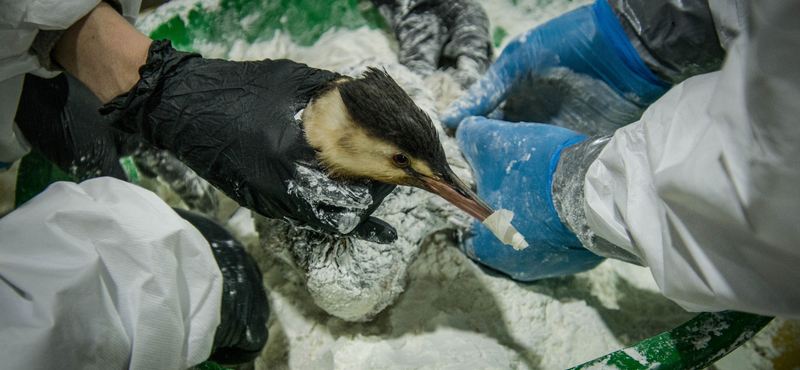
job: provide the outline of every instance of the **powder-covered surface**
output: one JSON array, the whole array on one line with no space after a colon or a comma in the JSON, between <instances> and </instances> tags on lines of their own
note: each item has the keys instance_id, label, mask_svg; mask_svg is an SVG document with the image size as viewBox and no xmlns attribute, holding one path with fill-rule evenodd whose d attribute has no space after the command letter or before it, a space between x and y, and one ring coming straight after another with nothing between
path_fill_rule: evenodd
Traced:
<instances>
[{"instance_id":1,"label":"powder-covered surface","mask_svg":"<svg viewBox=\"0 0 800 370\"><path fill-rule=\"evenodd\" d=\"M338 182L328 177L323 170L309 167L304 165L298 165L295 171L294 178L287 183L287 192L303 199L309 204L316 217L323 223L335 227L341 234L346 234L352 231L358 224L360 214L365 213L373 201L368 188L357 184L351 184ZM323 206L334 206L342 208L338 213L326 212Z\"/></svg>"},{"instance_id":2,"label":"powder-covered surface","mask_svg":"<svg viewBox=\"0 0 800 370\"><path fill-rule=\"evenodd\" d=\"M154 177L164 183L190 208L203 213L212 214L218 210L218 198L216 189L173 155L166 151L147 147L143 145L135 150L131 157L140 174L150 177Z\"/></svg>"},{"instance_id":3,"label":"powder-covered surface","mask_svg":"<svg viewBox=\"0 0 800 370\"><path fill-rule=\"evenodd\" d=\"M270 340L255 365L257 369L564 369L601 356L678 326L694 317L661 295L648 269L610 260L589 271L568 277L521 284L480 269L459 251L454 237L468 226L464 215L439 198L415 189L398 188L375 213L396 227L403 238L388 248L359 242L344 246L328 243L321 249L308 244L317 239L303 237L304 230L289 229L285 223L259 219L256 228L264 234L258 238L246 211L237 211L223 198L221 208L231 211L217 213L236 233L259 262L271 303ZM226 46L199 41L193 46L207 56L235 59L287 58L350 74L366 65L383 66L414 96L420 106L431 113L441 109L461 93L457 84L445 74L437 73L420 82L402 73L395 54L396 44L382 32L364 27L356 30L328 30L313 47L297 46L288 37L279 34L269 41L250 43L241 40ZM588 1L505 1L483 2L494 28L500 25L509 35L501 40L502 46L515 35ZM776 332L786 321L779 318L739 349L715 365L719 369L772 369L771 359L781 356L772 344ZM353 322L333 316L328 312L353 313L353 319L371 310L381 311L367 322ZM445 145L450 161L464 163L455 147ZM471 176L456 165L456 173L468 182ZM364 285L348 290L356 280ZM343 289L329 288L324 284L340 285ZM379 302L390 302L382 309Z\"/></svg>"}]
</instances>

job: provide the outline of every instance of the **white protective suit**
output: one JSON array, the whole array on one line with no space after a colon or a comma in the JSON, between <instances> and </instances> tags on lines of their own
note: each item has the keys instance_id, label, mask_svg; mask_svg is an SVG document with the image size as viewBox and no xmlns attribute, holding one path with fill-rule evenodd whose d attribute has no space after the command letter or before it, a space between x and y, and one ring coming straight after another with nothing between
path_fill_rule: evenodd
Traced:
<instances>
[{"instance_id":1,"label":"white protective suit","mask_svg":"<svg viewBox=\"0 0 800 370\"><path fill-rule=\"evenodd\" d=\"M676 86L649 108L638 122L618 130L590 167L584 184L585 210L589 225L595 234L623 248L646 262L663 293L690 311L713 311L731 309L800 319L800 24L796 19L800 11L800 2L792 0L757 0L750 3L749 28L732 44L722 71L695 76Z\"/></svg>"},{"instance_id":2,"label":"white protective suit","mask_svg":"<svg viewBox=\"0 0 800 370\"><path fill-rule=\"evenodd\" d=\"M41 68L36 56L28 53L30 47L39 30L59 30L67 28L86 14L98 4L98 0L61 1L55 0L0 0L0 39L2 43L0 50L0 163L0 170L25 155L31 149L13 122L23 83L24 73L33 73L47 78L55 75ZM121 0L124 17L133 23L137 17L141 0Z\"/></svg>"},{"instance_id":3,"label":"white protective suit","mask_svg":"<svg viewBox=\"0 0 800 370\"><path fill-rule=\"evenodd\" d=\"M151 192L113 178L98 178L78 184L60 182L52 185L39 195L0 219L0 368L8 369L181 369L190 367L208 358L220 317L222 277L208 243L199 232ZM0 0L0 162L14 162L28 151L28 146L12 123L25 73L43 74L36 57L27 52L39 29L65 29L97 5L99 1L23 0ZM140 2L121 0L124 14L131 23L135 20ZM0 196L0 202L12 201L9 197ZM7 209L9 204L0 204L0 209Z\"/></svg>"}]
</instances>

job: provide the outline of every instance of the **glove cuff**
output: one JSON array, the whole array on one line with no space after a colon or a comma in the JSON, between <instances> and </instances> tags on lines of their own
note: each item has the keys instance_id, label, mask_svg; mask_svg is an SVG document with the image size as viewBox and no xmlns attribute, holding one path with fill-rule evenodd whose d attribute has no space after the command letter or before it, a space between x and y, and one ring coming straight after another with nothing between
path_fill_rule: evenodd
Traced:
<instances>
[{"instance_id":1,"label":"glove cuff","mask_svg":"<svg viewBox=\"0 0 800 370\"><path fill-rule=\"evenodd\" d=\"M169 40L159 40L152 43L149 49L146 63L139 70L140 79L129 91L116 97L99 109L102 115L107 116L114 127L128 133L141 133L146 142L153 143L152 133L145 126L147 113L158 103L158 98L153 93L161 90L165 82L165 78L175 73L177 67L189 59L201 58L201 54L181 52L174 49Z\"/></svg>"},{"instance_id":2,"label":"glove cuff","mask_svg":"<svg viewBox=\"0 0 800 370\"><path fill-rule=\"evenodd\" d=\"M593 11L596 19L598 30L614 52L623 62L629 69L650 83L665 88L669 88L670 84L661 80L650 70L634 47L607 0L597 0L593 6Z\"/></svg>"},{"instance_id":3,"label":"glove cuff","mask_svg":"<svg viewBox=\"0 0 800 370\"><path fill-rule=\"evenodd\" d=\"M717 70L721 67L726 54L720 42L720 37L729 40L737 31L715 18L708 0L685 0L681 1L659 0L650 1L632 0L607 0L625 34L645 64L662 80L675 84L680 82L691 76ZM745 9L738 8L739 13Z\"/></svg>"},{"instance_id":4,"label":"glove cuff","mask_svg":"<svg viewBox=\"0 0 800 370\"><path fill-rule=\"evenodd\" d=\"M552 184L551 188L553 205L560 221L571 231L575 234L585 248L600 256L612 258L639 265L644 265L636 256L596 235L589 227L584 208L585 203L584 184L587 171L609 141L613 135L596 135L572 145L563 148L552 173Z\"/></svg>"},{"instance_id":5,"label":"glove cuff","mask_svg":"<svg viewBox=\"0 0 800 370\"><path fill-rule=\"evenodd\" d=\"M573 138L563 143L558 147L556 148L550 161L548 175L549 177L549 181L547 185L547 198L551 200L548 204L555 219L559 220L562 224L558 227L551 225L552 228L559 230L565 235L571 234L571 238L578 239L575 231L566 224L565 218L561 217L557 207L556 208L555 194L558 194L554 191L555 177L555 172L559 167L560 159L564 150L587 140L586 136L581 135L581 136ZM559 221L554 221L555 223Z\"/></svg>"},{"instance_id":6,"label":"glove cuff","mask_svg":"<svg viewBox=\"0 0 800 370\"><path fill-rule=\"evenodd\" d=\"M268 339L267 321L269 317L269 309L268 300L262 282L263 276L254 258L246 252L245 247L218 223L201 215L178 209L174 209L176 213L195 227L208 242L223 278L223 291L220 307L220 323L215 333L210 360L222 364L232 365L251 362L260 354Z\"/></svg>"}]
</instances>

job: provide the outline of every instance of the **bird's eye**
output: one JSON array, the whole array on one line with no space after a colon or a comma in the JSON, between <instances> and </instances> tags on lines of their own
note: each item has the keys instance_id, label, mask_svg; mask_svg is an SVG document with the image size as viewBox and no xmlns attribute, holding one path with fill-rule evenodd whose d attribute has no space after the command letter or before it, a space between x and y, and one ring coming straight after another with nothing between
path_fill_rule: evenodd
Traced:
<instances>
[{"instance_id":1,"label":"bird's eye","mask_svg":"<svg viewBox=\"0 0 800 370\"><path fill-rule=\"evenodd\" d=\"M397 154L392 157L392 159L394 164L399 167L405 167L409 164L409 160L408 157L402 154Z\"/></svg>"}]
</instances>

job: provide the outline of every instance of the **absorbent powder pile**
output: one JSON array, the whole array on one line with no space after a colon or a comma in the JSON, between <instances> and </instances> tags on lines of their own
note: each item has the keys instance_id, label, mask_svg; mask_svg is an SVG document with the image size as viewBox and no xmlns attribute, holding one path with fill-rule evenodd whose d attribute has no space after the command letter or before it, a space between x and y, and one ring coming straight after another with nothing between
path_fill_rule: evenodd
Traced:
<instances>
[{"instance_id":1,"label":"absorbent powder pile","mask_svg":"<svg viewBox=\"0 0 800 370\"><path fill-rule=\"evenodd\" d=\"M255 365L259 369L566 369L669 330L694 317L661 295L648 269L610 260L587 272L523 285L481 269L458 250L457 236L470 228L474 220L439 197L417 189L399 186L374 214L396 227L401 238L388 247L350 239L333 240L310 231L295 229L282 222L252 216L223 197L217 217L227 221L229 228L243 241L260 264L271 307L269 343ZM355 29L329 29L311 45L301 46L280 31L267 40L242 38L223 43L197 38L187 47L208 56L239 60L287 58L354 76L368 66L383 66L439 126L438 112L463 92L448 74L439 72L423 80L397 63L395 40L380 30L364 27ZM589 1L553 0L481 1L488 14L499 51L513 36ZM772 342L778 331L795 323L778 318L745 345L715 365L719 369L773 369L771 360L781 355ZM147 33L176 16L187 24L197 17L192 12L212 11L221 5L219 1L174 0L141 20L137 26ZM467 183L473 178L453 139L441 132L443 146L456 174ZM527 245L510 225L510 215L498 212L505 230L497 223L498 237L520 249ZM159 184L150 185L171 203L180 202ZM240 19L243 27L260 22L258 13Z\"/></svg>"}]
</instances>

